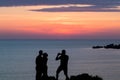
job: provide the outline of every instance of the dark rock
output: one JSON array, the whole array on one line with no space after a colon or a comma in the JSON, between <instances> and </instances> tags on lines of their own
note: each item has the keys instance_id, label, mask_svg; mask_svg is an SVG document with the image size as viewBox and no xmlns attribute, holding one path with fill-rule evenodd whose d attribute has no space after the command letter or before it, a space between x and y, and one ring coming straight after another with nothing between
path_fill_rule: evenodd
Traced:
<instances>
[{"instance_id":1,"label":"dark rock","mask_svg":"<svg viewBox=\"0 0 120 80\"><path fill-rule=\"evenodd\" d=\"M117 44L108 44L110 45L100 46L94 46L91 48L96 49L102 48L109 49L120 49L120 44L116 45Z\"/></svg>"},{"instance_id":2,"label":"dark rock","mask_svg":"<svg viewBox=\"0 0 120 80\"><path fill-rule=\"evenodd\" d=\"M93 76L86 73L81 74L76 76L72 76L71 75L70 80L104 80L102 78L96 75L97 76Z\"/></svg>"},{"instance_id":3,"label":"dark rock","mask_svg":"<svg viewBox=\"0 0 120 80\"><path fill-rule=\"evenodd\" d=\"M56 80L54 76L50 76L48 77L42 77L41 80Z\"/></svg>"},{"instance_id":4,"label":"dark rock","mask_svg":"<svg viewBox=\"0 0 120 80\"><path fill-rule=\"evenodd\" d=\"M93 46L92 48L96 49L101 48L103 48L103 46Z\"/></svg>"}]
</instances>

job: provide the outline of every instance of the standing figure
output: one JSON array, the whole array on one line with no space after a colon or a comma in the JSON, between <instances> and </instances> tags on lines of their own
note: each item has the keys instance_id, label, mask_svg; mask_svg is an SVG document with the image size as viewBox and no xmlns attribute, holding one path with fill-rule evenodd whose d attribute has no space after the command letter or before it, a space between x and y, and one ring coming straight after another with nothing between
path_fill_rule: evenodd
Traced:
<instances>
[{"instance_id":1,"label":"standing figure","mask_svg":"<svg viewBox=\"0 0 120 80\"><path fill-rule=\"evenodd\" d=\"M42 59L43 51L41 50L40 49L39 54L36 58L36 80L41 80L42 74L43 70L42 72L43 68L42 70L43 66L43 57Z\"/></svg>"},{"instance_id":2,"label":"standing figure","mask_svg":"<svg viewBox=\"0 0 120 80\"><path fill-rule=\"evenodd\" d=\"M48 68L47 63L48 59L48 55L49 54L45 53L43 55L43 76L45 79L48 78L48 73L47 75Z\"/></svg>"},{"instance_id":3,"label":"standing figure","mask_svg":"<svg viewBox=\"0 0 120 80\"><path fill-rule=\"evenodd\" d=\"M58 53L56 57L56 60L60 60L60 65L57 70L56 73L56 80L58 80L59 74L62 70L63 70L65 77L66 75L66 80L69 80L68 73L68 62L69 58L67 54L66 56L66 50L62 50L62 53Z\"/></svg>"}]
</instances>

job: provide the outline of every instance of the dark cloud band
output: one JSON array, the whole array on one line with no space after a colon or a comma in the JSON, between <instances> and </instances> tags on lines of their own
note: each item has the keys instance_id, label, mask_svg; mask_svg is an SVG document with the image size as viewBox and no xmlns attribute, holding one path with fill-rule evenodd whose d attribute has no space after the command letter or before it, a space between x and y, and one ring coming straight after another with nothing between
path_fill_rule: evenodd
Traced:
<instances>
[{"instance_id":1,"label":"dark cloud band","mask_svg":"<svg viewBox=\"0 0 120 80\"><path fill-rule=\"evenodd\" d=\"M68 4L86 4L93 5L95 6L85 7L78 7L74 6L70 7L72 6L68 7L59 7L55 8L57 7L50 8L46 8L34 10L30 10L33 11L37 11L52 12L71 12L76 11L74 12L78 11L76 12L81 11L95 11L100 12L104 11L105 13L105 11L112 12L120 12L120 10L116 8L118 7L116 6L120 6L120 0L0 0L0 7L13 6L23 6L38 5L61 5L65 4L63 5Z\"/></svg>"},{"instance_id":2,"label":"dark cloud band","mask_svg":"<svg viewBox=\"0 0 120 80\"><path fill-rule=\"evenodd\" d=\"M66 7L52 8L45 8L41 9L29 10L31 11L44 12L120 12L120 9L115 8L117 7L111 8L106 8L91 6L93 7Z\"/></svg>"},{"instance_id":3,"label":"dark cloud band","mask_svg":"<svg viewBox=\"0 0 120 80\"><path fill-rule=\"evenodd\" d=\"M17 6L32 5L53 5L68 4L89 4L101 6L113 6L120 5L120 0L0 0L0 6Z\"/></svg>"}]
</instances>

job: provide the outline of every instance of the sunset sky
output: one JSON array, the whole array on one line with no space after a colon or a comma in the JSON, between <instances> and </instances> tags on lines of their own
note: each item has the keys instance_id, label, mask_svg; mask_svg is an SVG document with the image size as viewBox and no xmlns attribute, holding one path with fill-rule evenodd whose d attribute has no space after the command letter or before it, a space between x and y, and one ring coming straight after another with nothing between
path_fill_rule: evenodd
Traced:
<instances>
[{"instance_id":1,"label":"sunset sky","mask_svg":"<svg viewBox=\"0 0 120 80\"><path fill-rule=\"evenodd\" d=\"M0 5L0 39L120 39L120 1L118 0L1 0Z\"/></svg>"}]
</instances>

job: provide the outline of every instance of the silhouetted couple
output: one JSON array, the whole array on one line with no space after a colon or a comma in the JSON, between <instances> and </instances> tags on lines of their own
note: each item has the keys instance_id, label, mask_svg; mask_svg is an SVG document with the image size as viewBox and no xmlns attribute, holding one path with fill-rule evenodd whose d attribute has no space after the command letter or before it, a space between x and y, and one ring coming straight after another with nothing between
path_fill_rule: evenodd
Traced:
<instances>
[{"instance_id":1,"label":"silhouetted couple","mask_svg":"<svg viewBox=\"0 0 120 80\"><path fill-rule=\"evenodd\" d=\"M45 53L43 55L43 51L41 50L40 49L39 54L36 59L36 80L41 80L42 76L44 77L48 77L47 72L47 63L48 57L47 59L48 55L49 54ZM62 70L63 71L66 77L66 80L69 80L68 73L68 62L69 58L67 54L66 56L66 50L62 50L62 53L58 53L56 57L56 60L60 60L60 65L57 70L56 73L56 80L58 80L59 74Z\"/></svg>"},{"instance_id":2,"label":"silhouetted couple","mask_svg":"<svg viewBox=\"0 0 120 80\"><path fill-rule=\"evenodd\" d=\"M40 49L39 54L36 58L36 80L41 80L41 78L45 77L43 78L47 78L48 77L47 73L48 67L47 68L48 55L47 53L43 53L42 49L41 51Z\"/></svg>"}]
</instances>

